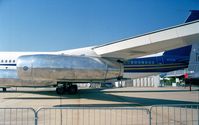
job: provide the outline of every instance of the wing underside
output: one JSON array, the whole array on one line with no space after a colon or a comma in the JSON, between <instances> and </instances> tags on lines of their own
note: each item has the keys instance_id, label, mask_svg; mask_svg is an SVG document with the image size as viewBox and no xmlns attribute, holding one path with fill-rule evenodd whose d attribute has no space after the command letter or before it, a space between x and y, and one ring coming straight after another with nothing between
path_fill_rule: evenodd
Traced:
<instances>
[{"instance_id":1,"label":"wing underside","mask_svg":"<svg viewBox=\"0 0 199 125\"><path fill-rule=\"evenodd\" d=\"M199 42L199 20L193 22L169 28L139 36L127 39L122 40L112 43L99 46L98 46L92 49L96 52L96 53L102 57L107 58L111 58L122 59L124 60L133 58L143 56L160 52L167 50L168 50L181 47L192 44L192 43Z\"/></svg>"}]
</instances>

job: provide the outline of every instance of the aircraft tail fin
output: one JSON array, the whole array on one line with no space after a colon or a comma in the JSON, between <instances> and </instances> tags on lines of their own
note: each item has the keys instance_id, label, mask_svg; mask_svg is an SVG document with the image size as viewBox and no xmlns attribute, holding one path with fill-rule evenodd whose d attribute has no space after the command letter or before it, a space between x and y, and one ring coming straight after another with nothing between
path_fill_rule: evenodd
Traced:
<instances>
[{"instance_id":1,"label":"aircraft tail fin","mask_svg":"<svg viewBox=\"0 0 199 125\"><path fill-rule=\"evenodd\" d=\"M171 55L176 56L190 56L191 49L191 45L189 46L187 46L171 50L165 51L163 55L168 56L166 55L171 56L173 56ZM190 14L186 20L185 23L197 20L199 20L199 10L190 10Z\"/></svg>"},{"instance_id":2,"label":"aircraft tail fin","mask_svg":"<svg viewBox=\"0 0 199 125\"><path fill-rule=\"evenodd\" d=\"M190 10L191 13L186 20L185 23L197 20L199 19L199 10Z\"/></svg>"}]
</instances>

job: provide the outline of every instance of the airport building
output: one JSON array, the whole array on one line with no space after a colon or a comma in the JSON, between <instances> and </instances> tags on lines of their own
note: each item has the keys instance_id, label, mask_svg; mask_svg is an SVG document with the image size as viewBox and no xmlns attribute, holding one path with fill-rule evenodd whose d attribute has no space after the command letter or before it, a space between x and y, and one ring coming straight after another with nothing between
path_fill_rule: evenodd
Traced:
<instances>
[{"instance_id":1,"label":"airport building","mask_svg":"<svg viewBox=\"0 0 199 125\"><path fill-rule=\"evenodd\" d=\"M124 77L127 78L129 78L129 80L122 81L116 82L114 84L115 87L156 87L171 86L175 87L176 86L180 86L185 84L183 80L182 82L182 78L184 77L184 74L188 72L188 70L187 68L182 70L177 70L165 73L156 74L149 76L144 77L140 77L134 78L135 75L131 73L124 73Z\"/></svg>"}]
</instances>

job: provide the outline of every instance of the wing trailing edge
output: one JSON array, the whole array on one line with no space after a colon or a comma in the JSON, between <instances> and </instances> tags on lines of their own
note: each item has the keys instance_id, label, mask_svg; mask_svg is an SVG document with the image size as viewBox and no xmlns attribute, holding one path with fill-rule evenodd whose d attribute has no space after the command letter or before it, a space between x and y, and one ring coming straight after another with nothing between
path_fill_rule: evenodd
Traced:
<instances>
[{"instance_id":1,"label":"wing trailing edge","mask_svg":"<svg viewBox=\"0 0 199 125\"><path fill-rule=\"evenodd\" d=\"M95 47L93 49L96 53L102 57L107 58L114 58L121 59L125 60L137 57L143 56L160 52L168 50L185 46L189 45L196 42L199 42L199 20L196 21L192 22L191 22L176 26L170 28L164 29L150 33L143 35L127 39L122 40L107 44Z\"/></svg>"}]
</instances>

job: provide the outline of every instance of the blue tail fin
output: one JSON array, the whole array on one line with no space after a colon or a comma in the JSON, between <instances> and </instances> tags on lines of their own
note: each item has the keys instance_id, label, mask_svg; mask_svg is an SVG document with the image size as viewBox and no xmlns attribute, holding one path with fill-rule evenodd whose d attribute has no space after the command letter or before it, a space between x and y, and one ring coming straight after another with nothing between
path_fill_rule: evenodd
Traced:
<instances>
[{"instance_id":1,"label":"blue tail fin","mask_svg":"<svg viewBox=\"0 0 199 125\"><path fill-rule=\"evenodd\" d=\"M190 10L191 14L189 16L186 20L185 23L190 22L196 20L198 20L199 18L199 10Z\"/></svg>"},{"instance_id":2,"label":"blue tail fin","mask_svg":"<svg viewBox=\"0 0 199 125\"><path fill-rule=\"evenodd\" d=\"M180 56L190 56L191 49L191 45L187 46L171 50L165 51L163 55L168 56L173 56L171 55ZM186 20L185 23L197 20L199 20L199 10L190 10L191 13L190 14Z\"/></svg>"}]
</instances>

